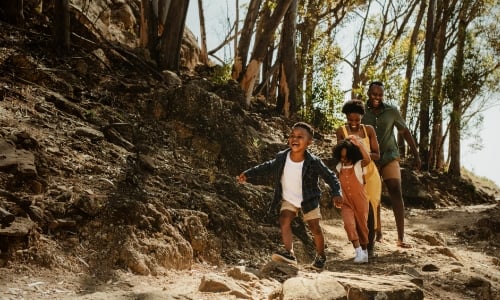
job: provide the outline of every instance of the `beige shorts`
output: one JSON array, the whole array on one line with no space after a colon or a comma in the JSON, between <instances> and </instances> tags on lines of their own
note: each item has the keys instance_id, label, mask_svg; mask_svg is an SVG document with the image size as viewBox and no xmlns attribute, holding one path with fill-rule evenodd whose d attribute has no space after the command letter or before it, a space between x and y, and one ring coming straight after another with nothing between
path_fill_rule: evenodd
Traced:
<instances>
[{"instance_id":1,"label":"beige shorts","mask_svg":"<svg viewBox=\"0 0 500 300\"><path fill-rule=\"evenodd\" d=\"M320 208L318 205L318 207L314 209L303 215L303 221L307 221L315 219L321 219L321 215ZM286 210L294 212L297 217L299 215L298 214L301 209L296 207L292 204L289 202L285 200L283 200L281 204L280 212L284 210Z\"/></svg>"},{"instance_id":2,"label":"beige shorts","mask_svg":"<svg viewBox=\"0 0 500 300\"><path fill-rule=\"evenodd\" d=\"M401 179L401 172L400 167L399 160L394 160L383 166L379 171L381 176L383 180L392 179Z\"/></svg>"}]
</instances>

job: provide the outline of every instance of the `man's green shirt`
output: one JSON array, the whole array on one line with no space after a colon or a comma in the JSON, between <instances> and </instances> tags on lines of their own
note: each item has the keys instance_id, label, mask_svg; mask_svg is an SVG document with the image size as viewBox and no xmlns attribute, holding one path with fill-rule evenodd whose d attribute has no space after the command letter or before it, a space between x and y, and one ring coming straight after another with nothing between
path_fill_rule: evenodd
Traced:
<instances>
[{"instance_id":1,"label":"man's green shirt","mask_svg":"<svg viewBox=\"0 0 500 300\"><path fill-rule=\"evenodd\" d=\"M399 111L396 107L382 102L380 105L380 110L376 114L373 108L368 105L366 106L366 110L361 122L364 124L373 126L376 132L377 139L379 144L380 154L380 159L376 162L378 166L383 166L392 161L399 158L399 151L394 130L395 126L399 131L407 128L407 127Z\"/></svg>"}]
</instances>

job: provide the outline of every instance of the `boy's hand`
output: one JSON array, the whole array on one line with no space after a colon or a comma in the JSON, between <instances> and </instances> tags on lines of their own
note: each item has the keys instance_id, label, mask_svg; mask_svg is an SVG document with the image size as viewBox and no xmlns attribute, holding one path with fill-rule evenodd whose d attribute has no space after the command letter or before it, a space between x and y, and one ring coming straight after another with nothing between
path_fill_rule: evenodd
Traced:
<instances>
[{"instance_id":1,"label":"boy's hand","mask_svg":"<svg viewBox=\"0 0 500 300\"><path fill-rule=\"evenodd\" d=\"M247 178L245 174L243 173L241 173L237 178L237 179L239 183L242 183L246 182Z\"/></svg>"},{"instance_id":2,"label":"boy's hand","mask_svg":"<svg viewBox=\"0 0 500 300\"><path fill-rule=\"evenodd\" d=\"M334 196L332 200L333 202L335 207L340 208L341 208L342 204L343 204L343 200L342 196L335 196L335 198Z\"/></svg>"}]
</instances>

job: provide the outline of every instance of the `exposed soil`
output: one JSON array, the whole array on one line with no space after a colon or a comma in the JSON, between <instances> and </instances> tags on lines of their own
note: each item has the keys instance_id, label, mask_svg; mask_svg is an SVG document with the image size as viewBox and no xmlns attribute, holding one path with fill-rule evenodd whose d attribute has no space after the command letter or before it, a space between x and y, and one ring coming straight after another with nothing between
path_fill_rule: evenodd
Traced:
<instances>
[{"instance_id":1,"label":"exposed soil","mask_svg":"<svg viewBox=\"0 0 500 300\"><path fill-rule=\"evenodd\" d=\"M478 228L474 224L492 217L492 210L498 212L494 204L487 204L431 210L409 209L407 216L407 232L408 240L414 247L410 249L402 249L395 246L396 233L392 220L392 212L384 207L382 216L384 221L384 240L376 245L378 256L365 265L352 264L353 248L346 240L341 219L333 219L322 221L328 243L328 261L326 270L330 271L356 273L370 275L408 274L422 280L425 299L498 299L500 282L498 247L498 238L495 244L484 240L472 241L461 238L469 231L462 228ZM232 299L236 297L222 293L203 293L198 291L202 277L208 274L215 274L228 277L226 272L232 265L212 266L208 264L195 263L188 271L169 270L155 276L142 276L123 269L116 269L109 278L101 278L92 275L91 271L74 272L66 268L44 268L21 261L11 262L7 268L2 268L2 287L0 294L4 299L131 299L134 294L139 300L142 294L158 294L165 298L165 291L175 299ZM274 280L262 280L252 288L254 299L266 299L280 285ZM312 270L302 267L298 276L306 276ZM310 261L302 261L306 265ZM75 261L74 265L81 265Z\"/></svg>"},{"instance_id":2,"label":"exposed soil","mask_svg":"<svg viewBox=\"0 0 500 300\"><path fill-rule=\"evenodd\" d=\"M75 26L76 34L71 55L62 57L52 52L49 24L26 10L27 24L22 28L0 22L0 141L5 150L0 158L0 207L15 215L15 221L0 228L0 299L147 299L161 299L168 295L172 299L234 299L232 294L199 292L202 277L213 273L227 278L227 270L239 265L256 272L265 266L280 243L276 216L267 209L273 192L267 179L257 179L250 184L238 185L234 177L244 169L267 159L286 146L283 142L292 121L281 118L270 104L257 101L249 109L242 105L242 94L235 83L214 84L193 70L184 72L179 77L154 72L155 65L123 43L98 43L91 31L82 24ZM324 199L322 208L328 258L326 270L369 275L407 274L420 281L426 299L500 299L500 224L499 187L469 175L457 180L444 174L415 173L405 170L406 235L413 248L402 249L395 246L396 234L392 211L385 197L382 213L384 239L376 246L378 256L365 265L352 264L353 250L347 239L338 212ZM298 276L305 276L312 271L306 267L313 255L310 237L301 223L296 222L294 243L301 266ZM256 299L270 298L286 278L270 276L249 284L250 296ZM334 136L318 132L312 150L330 164Z\"/></svg>"}]
</instances>

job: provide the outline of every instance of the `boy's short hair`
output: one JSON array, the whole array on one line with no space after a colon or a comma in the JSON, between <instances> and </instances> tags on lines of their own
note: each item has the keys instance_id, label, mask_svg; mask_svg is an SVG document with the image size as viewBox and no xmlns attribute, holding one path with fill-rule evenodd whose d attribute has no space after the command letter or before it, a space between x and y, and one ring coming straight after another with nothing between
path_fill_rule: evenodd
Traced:
<instances>
[{"instance_id":1,"label":"boy's short hair","mask_svg":"<svg viewBox=\"0 0 500 300\"><path fill-rule=\"evenodd\" d=\"M292 130L298 127L301 128L305 129L310 135L312 138L314 134L314 131L312 127L312 126L304 122L297 122L292 126Z\"/></svg>"},{"instance_id":2,"label":"boy's short hair","mask_svg":"<svg viewBox=\"0 0 500 300\"><path fill-rule=\"evenodd\" d=\"M353 113L357 113L363 115L364 115L365 111L365 109L363 101L355 99L353 99L345 102L342 108L342 113L347 114Z\"/></svg>"}]
</instances>

